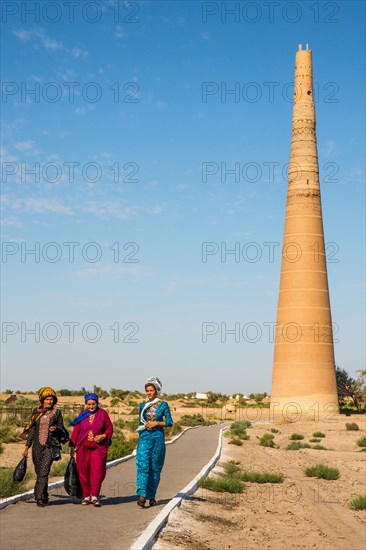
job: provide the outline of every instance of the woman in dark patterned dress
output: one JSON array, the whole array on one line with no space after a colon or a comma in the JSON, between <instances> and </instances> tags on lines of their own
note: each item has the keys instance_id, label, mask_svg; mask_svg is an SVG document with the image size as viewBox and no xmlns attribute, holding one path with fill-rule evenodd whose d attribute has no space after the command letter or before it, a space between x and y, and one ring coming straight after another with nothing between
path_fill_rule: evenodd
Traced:
<instances>
[{"instance_id":1,"label":"woman in dark patterned dress","mask_svg":"<svg viewBox=\"0 0 366 550\"><path fill-rule=\"evenodd\" d=\"M27 457L29 448L32 447L32 457L37 477L34 492L34 496L38 506L43 507L48 503L48 492L47 492L49 472L53 461L61 458L60 450L61 444L68 441L68 434L63 424L63 420L61 411L55 408L57 401L57 397L55 391L49 387L44 387L39 390L38 395L40 402L40 406L33 411L31 419L29 423L25 428L22 437L27 438L23 456Z\"/></svg>"}]
</instances>

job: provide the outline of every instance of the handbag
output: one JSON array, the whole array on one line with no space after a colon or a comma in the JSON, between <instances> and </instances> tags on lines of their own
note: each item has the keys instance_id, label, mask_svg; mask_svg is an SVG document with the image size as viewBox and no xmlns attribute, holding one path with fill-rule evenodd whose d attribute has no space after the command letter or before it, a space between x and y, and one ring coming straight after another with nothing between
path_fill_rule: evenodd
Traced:
<instances>
[{"instance_id":1,"label":"handbag","mask_svg":"<svg viewBox=\"0 0 366 550\"><path fill-rule=\"evenodd\" d=\"M65 474L64 481L64 487L66 492L71 496L75 496L80 497L81 495L81 487L74 457L71 457L68 464Z\"/></svg>"},{"instance_id":2,"label":"handbag","mask_svg":"<svg viewBox=\"0 0 366 550\"><path fill-rule=\"evenodd\" d=\"M13 482L15 483L19 483L23 481L25 477L27 468L27 459L26 457L22 457L22 458L14 470L13 475Z\"/></svg>"}]
</instances>

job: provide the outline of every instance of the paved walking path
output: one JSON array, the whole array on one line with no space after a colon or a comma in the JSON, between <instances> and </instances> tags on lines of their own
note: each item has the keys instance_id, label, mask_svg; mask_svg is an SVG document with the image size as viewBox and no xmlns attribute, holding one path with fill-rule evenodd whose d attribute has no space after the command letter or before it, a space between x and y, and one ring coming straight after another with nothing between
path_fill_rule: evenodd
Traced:
<instances>
[{"instance_id":1,"label":"paved walking path","mask_svg":"<svg viewBox=\"0 0 366 550\"><path fill-rule=\"evenodd\" d=\"M107 470L107 475L102 488L102 509L91 506L81 506L78 500L71 498L61 489L51 492L49 504L44 508L38 508L33 500L17 503L0 512L1 537L0 542L1 550L42 550L48 548L55 550L63 550L67 548L81 550L92 548L96 550L127 550L165 505L172 498L194 478L213 455L217 447L219 431L222 426L217 425L189 430L173 444L166 447L167 455L157 496L158 502L157 507L141 509L136 506L135 485L135 460L133 459Z\"/></svg>"}]
</instances>

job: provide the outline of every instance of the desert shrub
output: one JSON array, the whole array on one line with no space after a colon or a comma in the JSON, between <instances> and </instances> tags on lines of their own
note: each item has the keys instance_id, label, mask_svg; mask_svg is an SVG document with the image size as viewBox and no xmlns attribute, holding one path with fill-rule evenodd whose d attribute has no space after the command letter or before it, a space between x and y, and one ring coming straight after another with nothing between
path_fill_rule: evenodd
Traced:
<instances>
[{"instance_id":1,"label":"desert shrub","mask_svg":"<svg viewBox=\"0 0 366 550\"><path fill-rule=\"evenodd\" d=\"M139 413L139 408L138 406L134 406L130 412L129 410L129 414L132 415L138 415Z\"/></svg>"},{"instance_id":2,"label":"desert shrub","mask_svg":"<svg viewBox=\"0 0 366 550\"><path fill-rule=\"evenodd\" d=\"M63 477L65 474L68 463L68 460L62 460L54 462L53 463L50 472L50 477Z\"/></svg>"},{"instance_id":3,"label":"desert shrub","mask_svg":"<svg viewBox=\"0 0 366 550\"><path fill-rule=\"evenodd\" d=\"M232 444L234 445L241 446L243 445L243 441L241 439L235 438L233 438L229 440L228 444Z\"/></svg>"},{"instance_id":4,"label":"desert shrub","mask_svg":"<svg viewBox=\"0 0 366 550\"><path fill-rule=\"evenodd\" d=\"M282 483L285 477L281 474L277 474L272 472L254 472L242 471L241 474L240 479L245 482L264 483Z\"/></svg>"},{"instance_id":5,"label":"desert shrub","mask_svg":"<svg viewBox=\"0 0 366 550\"><path fill-rule=\"evenodd\" d=\"M359 430L359 426L355 423L346 423L346 430L351 431L357 431Z\"/></svg>"},{"instance_id":6,"label":"desert shrub","mask_svg":"<svg viewBox=\"0 0 366 550\"><path fill-rule=\"evenodd\" d=\"M279 433L279 430L274 428L271 428L271 433Z\"/></svg>"},{"instance_id":7,"label":"desert shrub","mask_svg":"<svg viewBox=\"0 0 366 550\"><path fill-rule=\"evenodd\" d=\"M267 433L260 437L259 444L262 446L266 447L270 447L274 448L275 446L274 439L274 435L270 434L271 433Z\"/></svg>"},{"instance_id":8,"label":"desert shrub","mask_svg":"<svg viewBox=\"0 0 366 550\"><path fill-rule=\"evenodd\" d=\"M241 470L236 463L235 465L233 462L229 462L224 465L224 475L232 477L240 477L241 473Z\"/></svg>"},{"instance_id":9,"label":"desert shrub","mask_svg":"<svg viewBox=\"0 0 366 550\"><path fill-rule=\"evenodd\" d=\"M304 448L311 448L311 445L307 443L301 443L298 441L293 441L287 445L286 450L298 450Z\"/></svg>"},{"instance_id":10,"label":"desert shrub","mask_svg":"<svg viewBox=\"0 0 366 550\"><path fill-rule=\"evenodd\" d=\"M114 436L112 440L112 445L108 449L107 461L111 461L126 456L132 453L137 444L137 440L127 441L124 435L121 433L120 435Z\"/></svg>"},{"instance_id":11,"label":"desert shrub","mask_svg":"<svg viewBox=\"0 0 366 550\"><path fill-rule=\"evenodd\" d=\"M359 495L355 497L350 501L349 506L352 510L366 510L366 494L362 494L364 495Z\"/></svg>"},{"instance_id":12,"label":"desert shrub","mask_svg":"<svg viewBox=\"0 0 366 550\"><path fill-rule=\"evenodd\" d=\"M297 433L293 433L289 438L289 439L294 441L299 440L303 440L304 438L304 436L300 434Z\"/></svg>"},{"instance_id":13,"label":"desert shrub","mask_svg":"<svg viewBox=\"0 0 366 550\"><path fill-rule=\"evenodd\" d=\"M168 437L177 435L182 432L183 428L181 424L179 422L175 422L172 427L168 428L167 427L164 431L166 438L168 435Z\"/></svg>"},{"instance_id":14,"label":"desert shrub","mask_svg":"<svg viewBox=\"0 0 366 550\"><path fill-rule=\"evenodd\" d=\"M201 414L197 413L198 414L190 415L183 415L181 419L180 420L180 424L184 426L192 426L205 425L206 422L204 418Z\"/></svg>"},{"instance_id":15,"label":"desert shrub","mask_svg":"<svg viewBox=\"0 0 366 550\"><path fill-rule=\"evenodd\" d=\"M119 405L120 403L121 405L121 399L117 397L112 397L111 402L110 400L110 405L111 407L115 407Z\"/></svg>"},{"instance_id":16,"label":"desert shrub","mask_svg":"<svg viewBox=\"0 0 366 550\"><path fill-rule=\"evenodd\" d=\"M18 483L13 483L13 468L0 468L0 498L6 498L24 492L28 481L32 476L30 472L27 472L25 478L22 482Z\"/></svg>"},{"instance_id":17,"label":"desert shrub","mask_svg":"<svg viewBox=\"0 0 366 550\"><path fill-rule=\"evenodd\" d=\"M340 473L338 469L327 466L323 464L317 464L313 466L306 468L304 472L306 476L311 477L315 477L319 479L331 480L335 480L340 477Z\"/></svg>"},{"instance_id":18,"label":"desert shrub","mask_svg":"<svg viewBox=\"0 0 366 550\"><path fill-rule=\"evenodd\" d=\"M0 442L3 443L15 443L21 441L19 430L14 426L10 424L4 423L0 425Z\"/></svg>"},{"instance_id":19,"label":"desert shrub","mask_svg":"<svg viewBox=\"0 0 366 550\"><path fill-rule=\"evenodd\" d=\"M125 422L125 427L129 430L133 432L138 428L139 424L139 420L140 419L136 418L135 419L128 421Z\"/></svg>"},{"instance_id":20,"label":"desert shrub","mask_svg":"<svg viewBox=\"0 0 366 550\"><path fill-rule=\"evenodd\" d=\"M309 440L311 443L318 443L322 440L317 438L313 438Z\"/></svg>"},{"instance_id":21,"label":"desert shrub","mask_svg":"<svg viewBox=\"0 0 366 550\"><path fill-rule=\"evenodd\" d=\"M230 429L228 433L230 436L237 437L240 439L247 440L251 437L246 434L247 422L245 421L241 422L236 422L232 423Z\"/></svg>"},{"instance_id":22,"label":"desert shrub","mask_svg":"<svg viewBox=\"0 0 366 550\"><path fill-rule=\"evenodd\" d=\"M0 441L0 456L4 451L4 446Z\"/></svg>"},{"instance_id":23,"label":"desert shrub","mask_svg":"<svg viewBox=\"0 0 366 550\"><path fill-rule=\"evenodd\" d=\"M231 427L234 425L239 425L246 429L252 426L252 423L248 420L239 420L241 421L237 421L232 424Z\"/></svg>"},{"instance_id":24,"label":"desert shrub","mask_svg":"<svg viewBox=\"0 0 366 550\"><path fill-rule=\"evenodd\" d=\"M242 481L235 477L225 476L215 477L215 478L211 477L201 478L198 482L198 486L205 489L216 492L242 493L244 489L244 485Z\"/></svg>"},{"instance_id":25,"label":"desert shrub","mask_svg":"<svg viewBox=\"0 0 366 550\"><path fill-rule=\"evenodd\" d=\"M315 445L314 446L313 444L312 449L319 450L327 450L323 445L317 444Z\"/></svg>"},{"instance_id":26,"label":"desert shrub","mask_svg":"<svg viewBox=\"0 0 366 550\"><path fill-rule=\"evenodd\" d=\"M357 445L361 447L366 447L366 436L364 436L360 438L357 441Z\"/></svg>"},{"instance_id":27,"label":"desert shrub","mask_svg":"<svg viewBox=\"0 0 366 550\"><path fill-rule=\"evenodd\" d=\"M319 431L315 432L311 435L315 438L324 438L325 436L325 434Z\"/></svg>"},{"instance_id":28,"label":"desert shrub","mask_svg":"<svg viewBox=\"0 0 366 550\"><path fill-rule=\"evenodd\" d=\"M118 428L123 429L125 426L125 421L123 419L119 419L113 423L114 428Z\"/></svg>"}]
</instances>

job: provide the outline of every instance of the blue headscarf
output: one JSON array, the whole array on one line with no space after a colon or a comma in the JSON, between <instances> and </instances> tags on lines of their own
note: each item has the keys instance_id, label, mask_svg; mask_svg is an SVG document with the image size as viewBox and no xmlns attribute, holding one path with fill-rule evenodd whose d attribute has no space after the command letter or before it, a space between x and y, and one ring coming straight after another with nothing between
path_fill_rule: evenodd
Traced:
<instances>
[{"instance_id":1,"label":"blue headscarf","mask_svg":"<svg viewBox=\"0 0 366 550\"><path fill-rule=\"evenodd\" d=\"M96 410L92 413L91 411L87 409L80 413L78 417L71 422L70 423L71 426L74 426L78 424L99 410L99 405L98 407L99 401L99 399L96 393L89 393L84 396L84 399L86 404L88 400L93 400L97 402L97 406Z\"/></svg>"}]
</instances>

